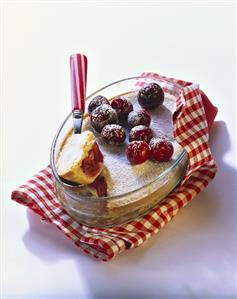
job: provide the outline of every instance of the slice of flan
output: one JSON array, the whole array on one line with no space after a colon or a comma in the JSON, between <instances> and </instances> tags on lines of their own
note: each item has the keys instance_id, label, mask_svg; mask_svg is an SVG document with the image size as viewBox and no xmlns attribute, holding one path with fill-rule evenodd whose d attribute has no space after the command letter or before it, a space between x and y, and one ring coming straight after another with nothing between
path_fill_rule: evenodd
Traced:
<instances>
[{"instance_id":1,"label":"slice of flan","mask_svg":"<svg viewBox=\"0 0 237 299\"><path fill-rule=\"evenodd\" d=\"M86 185L93 183L100 174L103 168L104 163L104 159L99 147L96 142L94 134L90 131L85 131L80 134L70 134L64 142L58 157L57 162L57 171L59 176L64 179L71 182Z\"/></svg>"}]
</instances>

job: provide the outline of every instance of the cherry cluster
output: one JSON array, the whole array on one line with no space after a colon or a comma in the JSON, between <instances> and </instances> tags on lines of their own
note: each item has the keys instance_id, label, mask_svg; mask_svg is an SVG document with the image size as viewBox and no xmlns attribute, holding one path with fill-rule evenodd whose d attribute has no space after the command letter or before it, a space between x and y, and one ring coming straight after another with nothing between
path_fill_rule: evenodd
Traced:
<instances>
[{"instance_id":1,"label":"cherry cluster","mask_svg":"<svg viewBox=\"0 0 237 299\"><path fill-rule=\"evenodd\" d=\"M127 123L130 128L129 137L129 143L126 152L128 160L133 164L140 164L144 162L149 158L160 162L169 161L173 154L173 147L172 143L164 138L154 138L152 130L149 126L151 122L151 114L145 109L153 109L163 104L164 100L164 93L161 87L157 83L152 83L147 85L139 90L137 99L142 108L136 111L133 110L133 105L124 97L118 97L114 98L110 101L103 96L99 95L92 99L88 106L88 110L92 127L98 132L101 133L102 138L107 144L116 145L122 144L126 138L126 134L124 128L117 123Z\"/></svg>"}]
</instances>

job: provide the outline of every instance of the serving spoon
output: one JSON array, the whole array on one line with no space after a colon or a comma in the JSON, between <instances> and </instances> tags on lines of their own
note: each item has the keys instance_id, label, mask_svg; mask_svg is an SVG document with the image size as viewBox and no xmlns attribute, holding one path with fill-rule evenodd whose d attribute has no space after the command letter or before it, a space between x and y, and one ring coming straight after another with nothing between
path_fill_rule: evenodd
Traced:
<instances>
[{"instance_id":1,"label":"serving spoon","mask_svg":"<svg viewBox=\"0 0 237 299\"><path fill-rule=\"evenodd\" d=\"M81 132L83 117L85 110L86 87L87 79L87 65L88 65L86 56L82 54L74 54L70 56L70 66L71 88L71 93L72 111L74 131L75 134L80 134Z\"/></svg>"},{"instance_id":2,"label":"serving spoon","mask_svg":"<svg viewBox=\"0 0 237 299\"><path fill-rule=\"evenodd\" d=\"M86 56L82 54L72 54L70 57L70 69L71 91L71 102L72 108L73 126L73 130L74 134L80 134L82 129L83 117L85 110L86 87L87 79L87 73L88 61ZM81 184L72 182L64 179L58 176L58 178L63 186L70 188L80 188L84 186Z\"/></svg>"}]
</instances>

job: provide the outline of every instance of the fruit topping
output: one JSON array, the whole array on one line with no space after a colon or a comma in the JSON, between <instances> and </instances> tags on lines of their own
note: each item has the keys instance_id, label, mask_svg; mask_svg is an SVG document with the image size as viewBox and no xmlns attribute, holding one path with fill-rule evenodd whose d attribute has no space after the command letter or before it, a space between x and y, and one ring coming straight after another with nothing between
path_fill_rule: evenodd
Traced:
<instances>
[{"instance_id":1,"label":"fruit topping","mask_svg":"<svg viewBox=\"0 0 237 299\"><path fill-rule=\"evenodd\" d=\"M130 127L139 126L137 125L142 125L149 126L151 121L151 117L150 113L146 110L145 109L141 109L137 111L133 111L129 113L128 118L128 123Z\"/></svg>"},{"instance_id":2,"label":"fruit topping","mask_svg":"<svg viewBox=\"0 0 237 299\"><path fill-rule=\"evenodd\" d=\"M119 98L115 98L111 101L111 105L116 111L120 120L126 120L128 115L132 110L133 112L133 107L132 103L131 103L126 99L122 97L117 97Z\"/></svg>"},{"instance_id":3,"label":"fruit topping","mask_svg":"<svg viewBox=\"0 0 237 299\"><path fill-rule=\"evenodd\" d=\"M107 104L103 104L93 110L90 116L90 119L92 127L98 132L102 132L101 131L105 125L117 123L118 119L116 111L109 105Z\"/></svg>"},{"instance_id":4,"label":"fruit topping","mask_svg":"<svg viewBox=\"0 0 237 299\"><path fill-rule=\"evenodd\" d=\"M150 148L150 152L153 159L160 162L166 162L170 160L172 156L174 151L173 146L171 142L163 138L152 138L149 144Z\"/></svg>"},{"instance_id":5,"label":"fruit topping","mask_svg":"<svg viewBox=\"0 0 237 299\"><path fill-rule=\"evenodd\" d=\"M82 162L81 167L84 173L89 176L93 176L96 175L96 174L100 168L100 163L104 162L103 161L103 156L96 142L95 142L92 149L89 151L88 155Z\"/></svg>"},{"instance_id":6,"label":"fruit topping","mask_svg":"<svg viewBox=\"0 0 237 299\"><path fill-rule=\"evenodd\" d=\"M101 132L101 136L104 141L109 144L116 145L123 143L126 137L125 131L124 130L122 126L115 124L109 124L105 126L104 127Z\"/></svg>"},{"instance_id":7,"label":"fruit topping","mask_svg":"<svg viewBox=\"0 0 237 299\"><path fill-rule=\"evenodd\" d=\"M148 144L150 140L153 136L152 130L148 127L146 126L140 125L132 128L129 134L129 141L141 140L147 142Z\"/></svg>"},{"instance_id":8,"label":"fruit topping","mask_svg":"<svg viewBox=\"0 0 237 299\"><path fill-rule=\"evenodd\" d=\"M110 104L107 98L106 98L103 96L99 95L95 97L90 101L88 108L88 111L90 115L92 111L98 107L103 104L108 104L108 105Z\"/></svg>"},{"instance_id":9,"label":"fruit topping","mask_svg":"<svg viewBox=\"0 0 237 299\"><path fill-rule=\"evenodd\" d=\"M140 164L144 162L148 159L149 155L149 147L147 143L143 141L132 141L132 142L128 144L127 150L126 152L128 160L133 164Z\"/></svg>"},{"instance_id":10,"label":"fruit topping","mask_svg":"<svg viewBox=\"0 0 237 299\"><path fill-rule=\"evenodd\" d=\"M95 189L98 197L103 197L107 196L107 184L105 178L101 175L99 176L98 176L94 182L89 185L89 187Z\"/></svg>"},{"instance_id":11,"label":"fruit topping","mask_svg":"<svg viewBox=\"0 0 237 299\"><path fill-rule=\"evenodd\" d=\"M144 108L152 109L157 107L163 104L164 100L164 93L161 87L156 83L151 83L147 85L139 90L138 95L138 101L140 105Z\"/></svg>"}]
</instances>

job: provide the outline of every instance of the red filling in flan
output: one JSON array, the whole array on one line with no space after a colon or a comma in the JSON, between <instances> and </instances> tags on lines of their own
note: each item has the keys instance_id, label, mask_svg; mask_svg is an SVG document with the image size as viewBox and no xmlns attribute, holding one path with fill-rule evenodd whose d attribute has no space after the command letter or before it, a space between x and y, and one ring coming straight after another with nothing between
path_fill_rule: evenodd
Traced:
<instances>
[{"instance_id":1,"label":"red filling in flan","mask_svg":"<svg viewBox=\"0 0 237 299\"><path fill-rule=\"evenodd\" d=\"M104 162L103 161L103 156L96 142L95 142L92 149L89 151L88 155L82 162L81 166L83 170L84 173L89 176L94 176L99 171L100 167L100 163Z\"/></svg>"}]
</instances>

